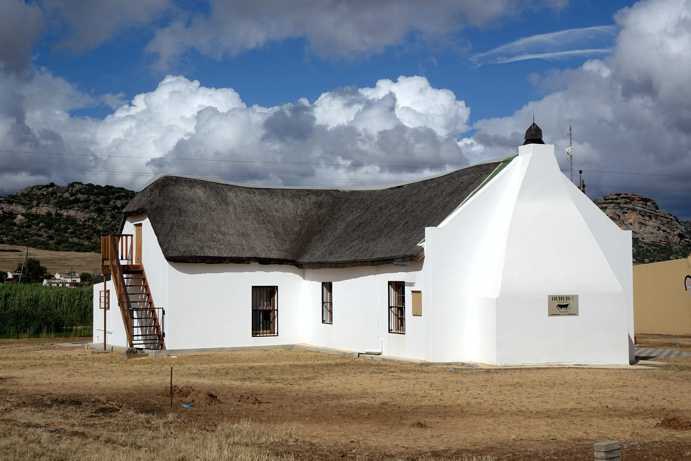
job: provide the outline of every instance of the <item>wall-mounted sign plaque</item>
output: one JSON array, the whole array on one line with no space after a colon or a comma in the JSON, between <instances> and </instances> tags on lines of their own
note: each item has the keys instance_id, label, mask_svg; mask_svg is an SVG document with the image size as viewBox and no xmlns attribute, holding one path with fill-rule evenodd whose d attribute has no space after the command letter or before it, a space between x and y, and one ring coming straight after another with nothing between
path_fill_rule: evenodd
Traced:
<instances>
[{"instance_id":1,"label":"wall-mounted sign plaque","mask_svg":"<svg viewBox=\"0 0 691 461\"><path fill-rule=\"evenodd\" d=\"M548 295L548 316L563 315L578 315L578 295Z\"/></svg>"}]
</instances>

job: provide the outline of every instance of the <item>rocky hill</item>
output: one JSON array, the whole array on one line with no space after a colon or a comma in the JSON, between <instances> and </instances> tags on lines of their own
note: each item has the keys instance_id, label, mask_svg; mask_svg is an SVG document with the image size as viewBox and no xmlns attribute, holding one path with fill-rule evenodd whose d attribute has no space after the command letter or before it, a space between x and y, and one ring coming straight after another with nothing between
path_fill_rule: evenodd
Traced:
<instances>
[{"instance_id":1,"label":"rocky hill","mask_svg":"<svg viewBox=\"0 0 691 461\"><path fill-rule=\"evenodd\" d=\"M649 262L680 258L688 256L691 251L691 222L680 221L677 217L659 208L656 202L652 199L630 193L614 193L605 196L595 202L609 217L623 229L631 230L633 234L633 252L634 262Z\"/></svg>"},{"instance_id":2,"label":"rocky hill","mask_svg":"<svg viewBox=\"0 0 691 461\"><path fill-rule=\"evenodd\" d=\"M50 250L77 251L100 251L99 235L117 232L120 224L122 209L134 195L132 191L122 188L73 182L66 186L60 186L53 184L33 186L12 195L0 198L0 243L23 245Z\"/></svg>"}]
</instances>

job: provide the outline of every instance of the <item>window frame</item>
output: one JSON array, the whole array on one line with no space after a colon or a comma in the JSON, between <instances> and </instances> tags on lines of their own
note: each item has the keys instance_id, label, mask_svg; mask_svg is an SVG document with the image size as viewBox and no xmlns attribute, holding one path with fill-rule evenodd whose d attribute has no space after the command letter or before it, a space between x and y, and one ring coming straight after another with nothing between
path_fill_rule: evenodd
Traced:
<instances>
[{"instance_id":1,"label":"window frame","mask_svg":"<svg viewBox=\"0 0 691 461\"><path fill-rule=\"evenodd\" d=\"M333 282L329 281L323 281L321 284L321 310L322 324L331 325L333 324ZM325 299L326 290L325 289L328 285L328 300ZM328 316L326 315L328 312Z\"/></svg>"},{"instance_id":2,"label":"window frame","mask_svg":"<svg viewBox=\"0 0 691 461\"><path fill-rule=\"evenodd\" d=\"M107 289L103 290L99 290L99 309L104 310L110 310L110 289Z\"/></svg>"},{"instance_id":3,"label":"window frame","mask_svg":"<svg viewBox=\"0 0 691 461\"><path fill-rule=\"evenodd\" d=\"M388 296L388 307L387 311L388 315L388 332L391 334L406 334L405 297L405 281L389 281L387 286ZM392 300L392 293L395 293L397 299ZM391 304L400 301L400 304ZM396 291L400 291L400 293L396 293Z\"/></svg>"},{"instance_id":4,"label":"window frame","mask_svg":"<svg viewBox=\"0 0 691 461\"><path fill-rule=\"evenodd\" d=\"M274 337L279 335L279 310L278 287L277 285L253 285L251 293L251 333L252 337ZM255 296L255 289L274 289L274 302L273 309L268 309L260 307L255 307L255 300L258 300ZM258 323L261 325L262 321L259 316L255 317L255 312L273 312L272 323L272 328L268 329L255 329L255 324Z\"/></svg>"}]
</instances>

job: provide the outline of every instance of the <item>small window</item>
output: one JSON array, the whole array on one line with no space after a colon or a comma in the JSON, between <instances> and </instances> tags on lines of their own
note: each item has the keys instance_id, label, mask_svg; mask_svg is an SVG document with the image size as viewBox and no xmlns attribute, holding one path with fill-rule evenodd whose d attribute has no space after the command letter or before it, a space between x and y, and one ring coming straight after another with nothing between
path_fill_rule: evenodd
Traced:
<instances>
[{"instance_id":1,"label":"small window","mask_svg":"<svg viewBox=\"0 0 691 461\"><path fill-rule=\"evenodd\" d=\"M110 290L106 289L107 290L100 290L99 293L99 308L102 309L106 310L110 310Z\"/></svg>"},{"instance_id":2,"label":"small window","mask_svg":"<svg viewBox=\"0 0 691 461\"><path fill-rule=\"evenodd\" d=\"M418 290L411 291L412 303L412 316L422 316L422 292Z\"/></svg>"},{"instance_id":3,"label":"small window","mask_svg":"<svg viewBox=\"0 0 691 461\"><path fill-rule=\"evenodd\" d=\"M389 333L405 334L405 283L401 281L390 281L388 284L388 300L389 320L388 324L389 328Z\"/></svg>"},{"instance_id":4,"label":"small window","mask_svg":"<svg viewBox=\"0 0 691 461\"><path fill-rule=\"evenodd\" d=\"M278 336L278 286L252 286L252 336Z\"/></svg>"},{"instance_id":5,"label":"small window","mask_svg":"<svg viewBox=\"0 0 691 461\"><path fill-rule=\"evenodd\" d=\"M322 324L333 324L333 313L332 290L332 282L322 282Z\"/></svg>"}]
</instances>

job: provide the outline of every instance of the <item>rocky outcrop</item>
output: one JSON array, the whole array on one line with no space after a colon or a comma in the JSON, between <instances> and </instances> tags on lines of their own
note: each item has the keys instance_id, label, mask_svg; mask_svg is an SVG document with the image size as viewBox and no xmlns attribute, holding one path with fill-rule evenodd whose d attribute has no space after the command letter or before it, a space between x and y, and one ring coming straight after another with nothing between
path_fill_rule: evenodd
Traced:
<instances>
[{"instance_id":1,"label":"rocky outcrop","mask_svg":"<svg viewBox=\"0 0 691 461\"><path fill-rule=\"evenodd\" d=\"M691 249L691 233L689 233L689 224L681 221L670 213L660 209L656 202L652 199L631 193L612 193L594 202L622 229L632 230L634 243L634 262L648 262L686 257Z\"/></svg>"}]
</instances>

